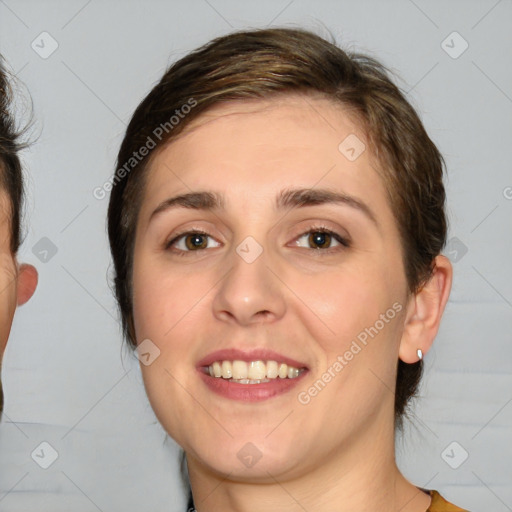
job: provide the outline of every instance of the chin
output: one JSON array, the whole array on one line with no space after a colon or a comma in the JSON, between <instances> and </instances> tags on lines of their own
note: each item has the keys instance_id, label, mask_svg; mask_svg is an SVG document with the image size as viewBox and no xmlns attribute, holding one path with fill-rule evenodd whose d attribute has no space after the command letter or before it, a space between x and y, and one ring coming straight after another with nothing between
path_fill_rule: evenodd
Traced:
<instances>
[{"instance_id":1,"label":"chin","mask_svg":"<svg viewBox=\"0 0 512 512\"><path fill-rule=\"evenodd\" d=\"M192 452L197 464L207 467L210 471L224 476L229 475L230 480L265 483L275 483L275 478L279 478L295 470L298 461L293 454L284 450L277 452L259 444L247 441L239 447L234 443L230 446L221 448L217 447L213 450L206 446ZM188 456L189 451L185 450Z\"/></svg>"}]
</instances>

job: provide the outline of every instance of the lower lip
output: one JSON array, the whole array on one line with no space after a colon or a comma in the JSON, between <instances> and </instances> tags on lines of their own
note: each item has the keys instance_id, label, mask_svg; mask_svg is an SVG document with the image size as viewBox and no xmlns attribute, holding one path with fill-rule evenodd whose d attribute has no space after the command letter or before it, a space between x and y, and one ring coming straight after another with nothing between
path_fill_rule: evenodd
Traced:
<instances>
[{"instance_id":1,"label":"lower lip","mask_svg":"<svg viewBox=\"0 0 512 512\"><path fill-rule=\"evenodd\" d=\"M257 384L242 384L218 377L212 377L208 374L204 373L202 369L198 369L200 376L209 389L215 393L229 399L247 402L254 402L266 400L285 393L289 391L299 383L308 371L304 370L298 377L290 379L288 378L283 379L279 378L273 379L269 382Z\"/></svg>"}]
</instances>

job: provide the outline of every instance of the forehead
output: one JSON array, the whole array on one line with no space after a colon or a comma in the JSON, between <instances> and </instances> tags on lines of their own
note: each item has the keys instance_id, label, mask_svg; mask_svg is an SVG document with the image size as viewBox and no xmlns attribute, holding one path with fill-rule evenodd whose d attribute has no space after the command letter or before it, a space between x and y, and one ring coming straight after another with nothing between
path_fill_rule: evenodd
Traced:
<instances>
[{"instance_id":1,"label":"forehead","mask_svg":"<svg viewBox=\"0 0 512 512\"><path fill-rule=\"evenodd\" d=\"M240 100L216 104L187 125L179 136L171 144L177 142L181 139L193 140L197 137L213 137L217 139L232 135L232 139L226 140L233 150L241 145L244 149L264 144L269 148L274 147L278 150L290 147L309 150L313 149L324 150L328 147L332 150L337 150L339 137L345 133L358 133L361 139L365 137L362 128L352 115L342 105L320 95L291 94L281 95L265 99Z\"/></svg>"},{"instance_id":2,"label":"forehead","mask_svg":"<svg viewBox=\"0 0 512 512\"><path fill-rule=\"evenodd\" d=\"M216 105L189 123L180 135L156 153L149 167L145 196L148 201L162 199L166 194L187 192L208 188L223 189L229 194L247 198L274 195L277 187L281 189L293 185L310 188L316 186L329 187L362 196L374 196L370 199L385 208L385 191L363 130L354 116L349 114L343 106L321 96L289 95L264 100L236 101ZM360 153L355 159L346 153L346 140Z\"/></svg>"}]
</instances>

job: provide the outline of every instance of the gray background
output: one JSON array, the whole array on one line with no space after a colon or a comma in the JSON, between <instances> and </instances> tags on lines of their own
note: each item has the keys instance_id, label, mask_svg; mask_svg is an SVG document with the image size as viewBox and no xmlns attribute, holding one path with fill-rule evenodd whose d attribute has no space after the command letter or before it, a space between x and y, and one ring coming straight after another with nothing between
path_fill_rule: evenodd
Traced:
<instances>
[{"instance_id":1,"label":"gray background","mask_svg":"<svg viewBox=\"0 0 512 512\"><path fill-rule=\"evenodd\" d=\"M177 448L158 425L145 396L136 359L122 346L114 301L107 281L110 261L105 228L107 201L94 199L92 191L110 177L122 134L133 110L171 62L214 37L235 29L270 26L304 26L324 35L326 26L343 46L369 52L401 75L402 83L447 161L450 241L447 251L454 262L454 284L440 333L433 349L426 357L426 373L413 416L397 446L400 467L416 485L437 489L450 500L475 512L512 511L512 265L512 171L512 1L308 1L294 0L247 2L221 0L161 1L46 1L0 0L0 50L33 97L38 142L22 155L28 177L27 236L19 258L38 266L41 281L33 299L16 313L11 338L4 358L5 416L0 428L0 511L178 511L186 508L177 473ZM40 467L30 456L45 441L58 452L58 458L47 470ZM50 240L57 252L44 257L40 250L48 245ZM59 45L54 54L44 55L54 43L43 32L48 32ZM41 463L50 462L51 449L43 446Z\"/></svg>"}]
</instances>

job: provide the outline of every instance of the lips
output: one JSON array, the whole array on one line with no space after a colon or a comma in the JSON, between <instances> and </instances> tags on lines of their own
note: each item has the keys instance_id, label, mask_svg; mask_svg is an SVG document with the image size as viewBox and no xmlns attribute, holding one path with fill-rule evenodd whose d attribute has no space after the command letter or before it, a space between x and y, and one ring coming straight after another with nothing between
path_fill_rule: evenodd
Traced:
<instances>
[{"instance_id":1,"label":"lips","mask_svg":"<svg viewBox=\"0 0 512 512\"><path fill-rule=\"evenodd\" d=\"M262 361L274 360L281 363L281 362L293 367L301 369L308 369L306 364L268 349L256 349L248 351L244 351L237 349L222 349L224 350L215 351L199 361L197 365L198 368L206 368L217 361L230 360L230 361L237 360L248 362L261 360Z\"/></svg>"},{"instance_id":2,"label":"lips","mask_svg":"<svg viewBox=\"0 0 512 512\"><path fill-rule=\"evenodd\" d=\"M217 395L227 399L245 402L260 402L286 393L297 387L299 383L307 373L305 370L301 375L292 379L274 379L268 382L256 384L245 384L233 382L220 378L211 377L199 371L200 378L209 390Z\"/></svg>"},{"instance_id":3,"label":"lips","mask_svg":"<svg viewBox=\"0 0 512 512\"><path fill-rule=\"evenodd\" d=\"M210 354L198 362L197 369L200 377L210 391L227 399L248 402L259 402L285 393L295 388L308 372L306 364L297 360L267 349L258 349L247 351L235 349L223 349ZM289 375L275 376L269 379L263 378L254 380L245 378L237 379L235 373L237 372L236 361L238 361L238 366L249 366L243 363L249 363L250 366L265 367L265 361L272 362L275 371L278 362L280 369L288 367ZM229 372L227 376L214 375L212 369L219 371L219 362L228 363ZM267 364L267 373L269 370L269 364Z\"/></svg>"}]
</instances>

